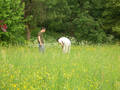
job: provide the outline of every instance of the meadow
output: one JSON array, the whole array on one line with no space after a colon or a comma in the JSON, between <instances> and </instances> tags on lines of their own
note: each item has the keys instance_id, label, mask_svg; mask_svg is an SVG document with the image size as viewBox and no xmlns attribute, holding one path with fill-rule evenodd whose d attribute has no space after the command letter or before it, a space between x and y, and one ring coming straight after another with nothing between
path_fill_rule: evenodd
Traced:
<instances>
[{"instance_id":1,"label":"meadow","mask_svg":"<svg viewBox=\"0 0 120 90\"><path fill-rule=\"evenodd\" d=\"M87 46L72 46L70 54L66 54L62 53L61 48L57 46L53 47L46 47L46 51L44 54L40 53L36 47L32 48L28 47L0 47L0 90L120 90L120 46L114 45L93 46L89 46L85 45Z\"/></svg>"}]
</instances>

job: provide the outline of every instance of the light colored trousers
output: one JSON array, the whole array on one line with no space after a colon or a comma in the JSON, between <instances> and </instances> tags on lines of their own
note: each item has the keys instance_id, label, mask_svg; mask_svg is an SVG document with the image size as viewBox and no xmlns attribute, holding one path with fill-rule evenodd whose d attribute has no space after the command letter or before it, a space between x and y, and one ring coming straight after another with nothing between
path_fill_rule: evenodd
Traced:
<instances>
[{"instance_id":1,"label":"light colored trousers","mask_svg":"<svg viewBox=\"0 0 120 90\"><path fill-rule=\"evenodd\" d=\"M45 49L44 44L42 45L38 44L39 46L39 51L43 53L44 53Z\"/></svg>"},{"instance_id":2,"label":"light colored trousers","mask_svg":"<svg viewBox=\"0 0 120 90\"><path fill-rule=\"evenodd\" d=\"M71 44L66 44L68 43L64 44L63 49L64 54L65 53L69 53L70 51Z\"/></svg>"}]
</instances>

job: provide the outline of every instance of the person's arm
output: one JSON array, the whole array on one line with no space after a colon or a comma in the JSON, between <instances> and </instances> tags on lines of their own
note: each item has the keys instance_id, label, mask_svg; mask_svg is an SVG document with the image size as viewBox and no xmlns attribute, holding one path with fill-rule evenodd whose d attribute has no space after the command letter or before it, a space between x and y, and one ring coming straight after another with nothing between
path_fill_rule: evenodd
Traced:
<instances>
[{"instance_id":1,"label":"person's arm","mask_svg":"<svg viewBox=\"0 0 120 90\"><path fill-rule=\"evenodd\" d=\"M38 40L40 44L41 46L42 44L40 37L41 36L38 36Z\"/></svg>"}]
</instances>

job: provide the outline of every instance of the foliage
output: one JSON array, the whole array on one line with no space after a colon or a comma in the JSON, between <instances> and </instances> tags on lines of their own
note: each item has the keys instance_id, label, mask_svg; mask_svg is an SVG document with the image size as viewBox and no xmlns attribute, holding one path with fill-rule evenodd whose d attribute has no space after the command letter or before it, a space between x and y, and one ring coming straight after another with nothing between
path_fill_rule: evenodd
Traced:
<instances>
[{"instance_id":1,"label":"foliage","mask_svg":"<svg viewBox=\"0 0 120 90\"><path fill-rule=\"evenodd\" d=\"M35 29L38 28L45 27L47 28L47 32L52 33L51 36L55 37L56 33L57 33L62 36L62 35L66 36L73 37L78 40L76 41L78 42L85 41L95 43L102 43L111 42L116 40L120 40L120 20L119 22L120 16L120 5L119 0L70 0L20 0L16 0L18 1L12 0L1 0L0 7L0 20L4 20L8 25L8 29L9 31L8 33L0 32L0 36L2 41L9 41L13 42L15 40L19 42L25 39L17 38L16 37L20 37L25 35L23 28L24 30L24 24L27 24L29 28L29 34L31 33L31 38L36 38L37 36L38 31ZM26 23L23 22L24 19ZM23 2L22 4L21 1ZM25 7L24 5L25 2ZM19 32L19 36L18 35Z\"/></svg>"},{"instance_id":2,"label":"foliage","mask_svg":"<svg viewBox=\"0 0 120 90\"><path fill-rule=\"evenodd\" d=\"M51 32L56 32L60 34L68 35L76 38L78 42L82 41L83 40L90 42L97 43L102 43L106 42L110 41L110 42L114 39L108 39L110 33L107 33L103 27L104 27L103 24L104 24L103 19L104 10L106 9L105 6L105 5L109 3L109 2L102 1L104 0L98 2L97 0L88 0L84 1L75 0L77 1L71 0L48 0L48 2L47 2L44 0L35 0L37 1L33 1L33 10L34 8L33 14L34 18L37 18L32 20L36 20L36 25L41 26L46 26L50 33ZM44 12L41 11L45 10L44 11ZM40 7L39 5L40 3ZM37 4L34 4L35 3Z\"/></svg>"},{"instance_id":3,"label":"foliage","mask_svg":"<svg viewBox=\"0 0 120 90\"><path fill-rule=\"evenodd\" d=\"M107 30L105 31L113 35L115 35L113 36L119 39L120 37L120 23L119 18L120 20L120 14L119 16L120 12L120 8L119 10L120 6L120 4L119 0L104 0L106 1L105 8L105 9L102 16L103 16L104 20L103 21L104 26L103 24L105 30Z\"/></svg>"},{"instance_id":4,"label":"foliage","mask_svg":"<svg viewBox=\"0 0 120 90\"><path fill-rule=\"evenodd\" d=\"M22 35L24 31L24 21L23 23L24 17L24 3L21 3L21 0L0 0L0 20L3 20L5 24L7 24L8 29L6 30L9 32L1 32L0 30L0 40L3 41L10 42L14 43L23 41L24 39Z\"/></svg>"}]
</instances>

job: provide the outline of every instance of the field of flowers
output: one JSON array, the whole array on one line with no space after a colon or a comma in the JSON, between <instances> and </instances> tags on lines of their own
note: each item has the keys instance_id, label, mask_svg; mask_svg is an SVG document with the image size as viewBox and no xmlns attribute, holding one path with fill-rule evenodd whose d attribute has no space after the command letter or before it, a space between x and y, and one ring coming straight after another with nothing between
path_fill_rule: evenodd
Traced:
<instances>
[{"instance_id":1,"label":"field of flowers","mask_svg":"<svg viewBox=\"0 0 120 90\"><path fill-rule=\"evenodd\" d=\"M38 48L20 47L7 47L9 48L4 47L0 47L0 90L120 90L120 46L115 45L111 45L109 46L72 46L71 51L69 54L64 54L61 52L61 48L57 47L48 47L46 48L46 52L42 55L38 50Z\"/></svg>"}]
</instances>

